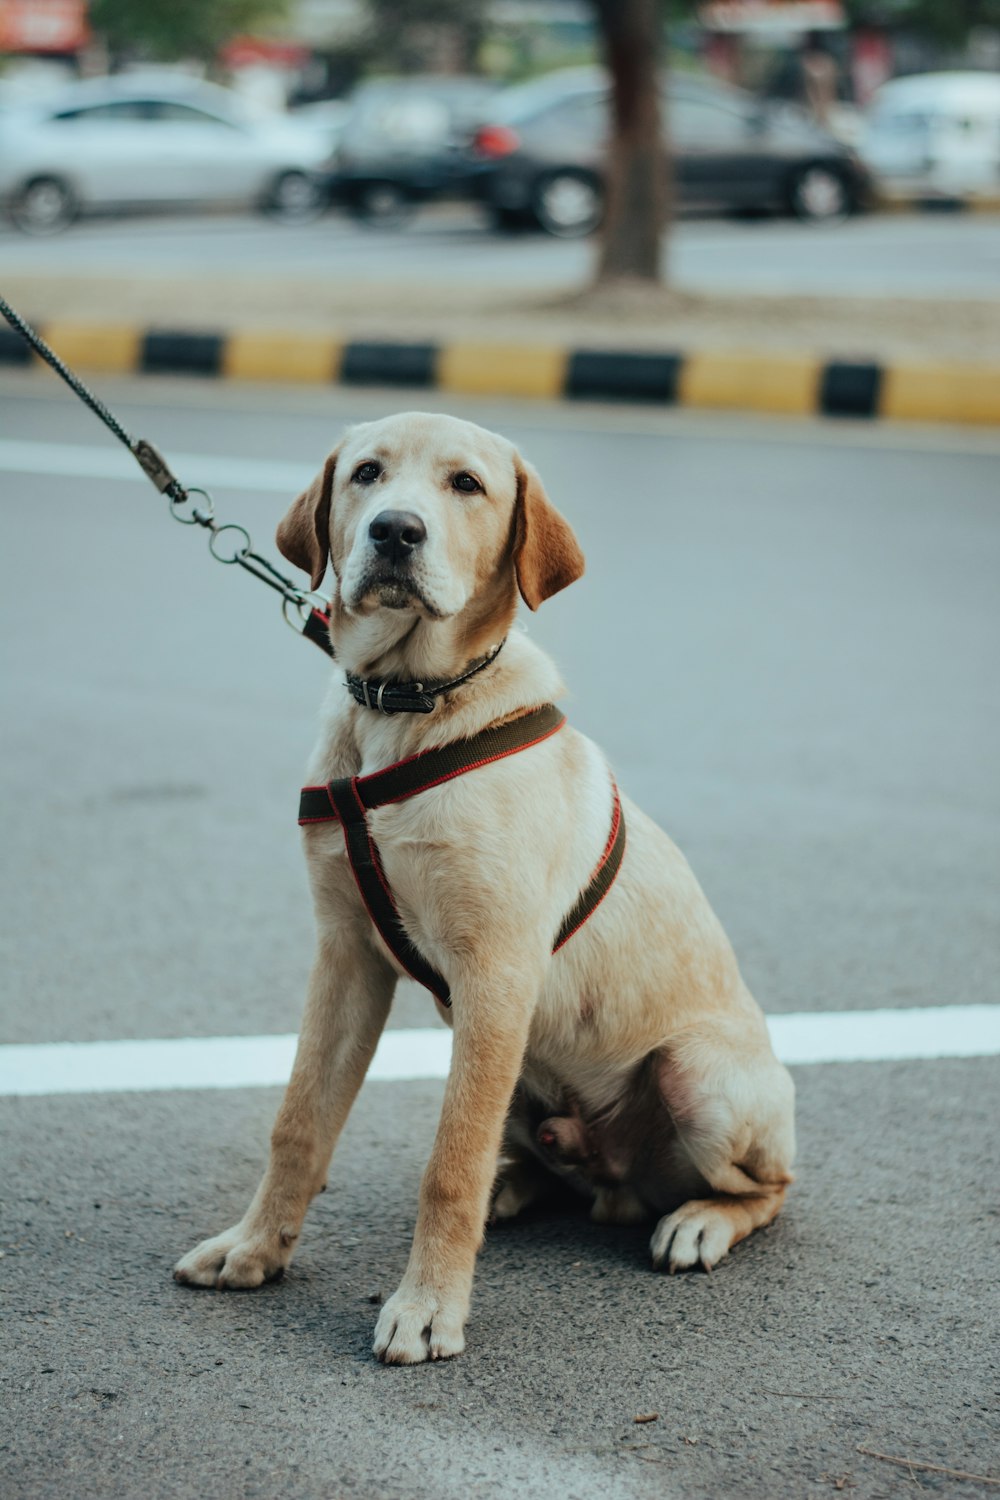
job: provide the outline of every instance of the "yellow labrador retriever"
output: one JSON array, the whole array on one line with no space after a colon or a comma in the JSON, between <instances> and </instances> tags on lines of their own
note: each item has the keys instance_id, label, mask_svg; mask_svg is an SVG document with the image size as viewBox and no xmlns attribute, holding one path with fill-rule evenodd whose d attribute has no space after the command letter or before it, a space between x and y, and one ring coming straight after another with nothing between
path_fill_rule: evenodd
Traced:
<instances>
[{"instance_id":1,"label":"yellow labrador retriever","mask_svg":"<svg viewBox=\"0 0 1000 1500\"><path fill-rule=\"evenodd\" d=\"M567 521L550 505L537 476L507 440L451 416L411 413L351 428L279 526L278 546L318 587L331 560L336 583L330 629L338 663L310 773L313 814L302 819L319 937L294 1070L273 1131L269 1167L242 1221L184 1256L174 1275L188 1285L249 1288L280 1275L291 1259L310 1199L323 1187L330 1157L385 1025L397 979L406 970L424 979L453 1030L453 1054L437 1136L422 1183L412 1252L401 1285L379 1312L373 1350L386 1363L412 1363L461 1353L478 1246L487 1217L512 1218L559 1176L591 1199L594 1219L619 1222L655 1218L650 1250L656 1267L710 1269L737 1242L776 1216L786 1191L794 1149L793 1084L772 1053L763 1016L744 984L730 945L685 860L664 833L616 790L601 752L550 707L564 689L554 664L523 632L510 633L520 595L532 610L582 574L583 557ZM431 784L412 795L391 796L399 763ZM441 768L470 746L474 767Z\"/></svg>"}]
</instances>

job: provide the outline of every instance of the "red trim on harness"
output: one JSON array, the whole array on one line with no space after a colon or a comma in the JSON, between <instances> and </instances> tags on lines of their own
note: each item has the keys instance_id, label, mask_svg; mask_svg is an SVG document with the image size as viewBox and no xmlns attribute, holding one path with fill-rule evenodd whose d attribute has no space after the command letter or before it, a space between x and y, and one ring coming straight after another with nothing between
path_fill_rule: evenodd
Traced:
<instances>
[{"instance_id":1,"label":"red trim on harness","mask_svg":"<svg viewBox=\"0 0 1000 1500\"><path fill-rule=\"evenodd\" d=\"M611 830L603 853L591 876L587 889L594 884L607 864L617 842L622 821L621 799L617 785L612 777L613 807ZM600 906L614 884L613 879L596 903L580 917L578 921L561 936L552 950L555 955L565 944L589 919Z\"/></svg>"}]
</instances>

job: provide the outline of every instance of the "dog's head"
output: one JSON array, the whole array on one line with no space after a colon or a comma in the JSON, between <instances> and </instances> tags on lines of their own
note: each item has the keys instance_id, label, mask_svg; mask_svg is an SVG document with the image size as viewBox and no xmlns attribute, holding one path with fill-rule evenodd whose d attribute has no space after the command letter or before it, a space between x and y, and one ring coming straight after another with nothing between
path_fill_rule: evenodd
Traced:
<instances>
[{"instance_id":1,"label":"dog's head","mask_svg":"<svg viewBox=\"0 0 1000 1500\"><path fill-rule=\"evenodd\" d=\"M582 575L585 561L570 526L549 502L538 477L508 441L471 423L443 415L407 413L350 428L312 485L296 500L278 528L277 543L284 556L311 576L311 587L319 588L330 560L337 579L340 607L350 615L366 615L378 610L402 611L429 620L453 620L476 599L509 597L512 609L518 591L531 609Z\"/></svg>"}]
</instances>

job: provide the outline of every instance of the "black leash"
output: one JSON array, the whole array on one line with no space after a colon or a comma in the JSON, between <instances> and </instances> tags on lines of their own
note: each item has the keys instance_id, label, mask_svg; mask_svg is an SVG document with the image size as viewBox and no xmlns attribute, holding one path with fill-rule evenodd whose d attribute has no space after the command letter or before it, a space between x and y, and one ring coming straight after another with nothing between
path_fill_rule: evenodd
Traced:
<instances>
[{"instance_id":1,"label":"black leash","mask_svg":"<svg viewBox=\"0 0 1000 1500\"><path fill-rule=\"evenodd\" d=\"M0 310L8 323L60 377L131 453L156 488L168 497L172 517L183 524L201 526L210 532L209 549L214 559L227 565L237 565L282 595L282 611L287 623L296 629L288 611L292 607L298 615L298 632L332 656L333 650L328 637L328 601L310 591L302 589L253 548L251 537L245 527L234 523L220 524L215 518L214 503L209 493L198 487L184 487L155 446L143 438L133 438L104 403L78 377L13 307L0 295ZM221 542L226 533L239 534ZM195 503L193 496L201 497L202 504Z\"/></svg>"}]
</instances>

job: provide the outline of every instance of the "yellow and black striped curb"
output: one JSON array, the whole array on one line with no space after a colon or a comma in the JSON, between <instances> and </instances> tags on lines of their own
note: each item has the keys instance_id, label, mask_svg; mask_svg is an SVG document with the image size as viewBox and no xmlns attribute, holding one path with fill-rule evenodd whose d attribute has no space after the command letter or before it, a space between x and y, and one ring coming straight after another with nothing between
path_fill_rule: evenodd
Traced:
<instances>
[{"instance_id":1,"label":"yellow and black striped curb","mask_svg":"<svg viewBox=\"0 0 1000 1500\"><path fill-rule=\"evenodd\" d=\"M874 200L872 207L877 213L914 213L937 214L944 216L951 214L995 214L1000 212L1000 194L985 194L964 197L958 196L919 194L879 194Z\"/></svg>"},{"instance_id":2,"label":"yellow and black striped curb","mask_svg":"<svg viewBox=\"0 0 1000 1500\"><path fill-rule=\"evenodd\" d=\"M144 330L129 327L62 322L44 325L41 333L68 365L105 372L219 376L245 381L314 382L436 390L466 395L636 401L659 405L778 413L1000 425L1000 364L989 366L953 362L899 363L825 358L803 354L699 351L690 353L571 349L540 343L346 341L327 336L268 332L218 333ZM12 331L0 329L0 365L28 366L36 361L31 349Z\"/></svg>"}]
</instances>

